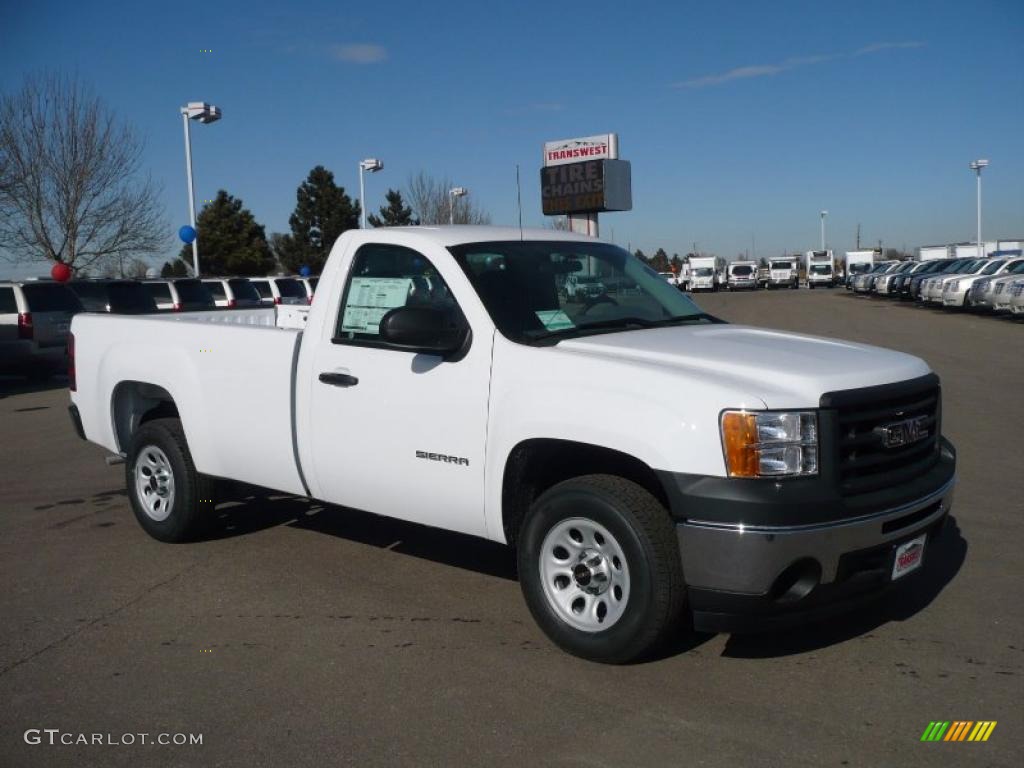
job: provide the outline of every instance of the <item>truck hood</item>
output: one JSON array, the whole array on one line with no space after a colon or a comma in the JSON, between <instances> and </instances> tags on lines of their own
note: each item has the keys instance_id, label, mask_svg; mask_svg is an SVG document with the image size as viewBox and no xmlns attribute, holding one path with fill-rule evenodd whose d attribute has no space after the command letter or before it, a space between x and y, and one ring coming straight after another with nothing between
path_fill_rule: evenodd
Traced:
<instances>
[{"instance_id":1,"label":"truck hood","mask_svg":"<svg viewBox=\"0 0 1024 768\"><path fill-rule=\"evenodd\" d=\"M892 350L839 340L730 324L715 324L629 331L565 340L556 346L566 352L673 369L683 377L695 379L706 385L718 382L724 388L738 388L763 401L768 408L817 407L821 395L827 392L891 383L918 377L931 372L926 363L919 358ZM681 382L679 397L686 397L685 383Z\"/></svg>"}]
</instances>

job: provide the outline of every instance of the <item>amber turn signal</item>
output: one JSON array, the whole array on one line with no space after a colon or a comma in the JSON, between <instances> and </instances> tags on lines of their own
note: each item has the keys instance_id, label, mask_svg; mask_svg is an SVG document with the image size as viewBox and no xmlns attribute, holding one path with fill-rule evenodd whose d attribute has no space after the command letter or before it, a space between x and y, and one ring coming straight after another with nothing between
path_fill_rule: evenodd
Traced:
<instances>
[{"instance_id":1,"label":"amber turn signal","mask_svg":"<svg viewBox=\"0 0 1024 768\"><path fill-rule=\"evenodd\" d=\"M727 411L722 415L721 428L728 475L732 477L757 477L759 473L758 444L758 434L755 414L741 411Z\"/></svg>"}]
</instances>

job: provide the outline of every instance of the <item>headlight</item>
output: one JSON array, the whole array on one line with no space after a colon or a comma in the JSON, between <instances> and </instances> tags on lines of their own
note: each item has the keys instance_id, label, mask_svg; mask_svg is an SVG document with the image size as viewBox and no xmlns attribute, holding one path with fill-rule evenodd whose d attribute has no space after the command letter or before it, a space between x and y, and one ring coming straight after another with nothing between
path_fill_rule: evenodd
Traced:
<instances>
[{"instance_id":1,"label":"headlight","mask_svg":"<svg viewBox=\"0 0 1024 768\"><path fill-rule=\"evenodd\" d=\"M721 418L721 433L727 471L729 477L771 477L816 475L818 470L817 412L763 412L725 411Z\"/></svg>"}]
</instances>

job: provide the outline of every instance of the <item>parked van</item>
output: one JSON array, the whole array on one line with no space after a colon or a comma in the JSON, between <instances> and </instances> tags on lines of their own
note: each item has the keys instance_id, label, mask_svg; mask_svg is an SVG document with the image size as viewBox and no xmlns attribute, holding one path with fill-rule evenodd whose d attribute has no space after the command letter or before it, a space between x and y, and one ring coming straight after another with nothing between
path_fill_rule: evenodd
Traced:
<instances>
[{"instance_id":1,"label":"parked van","mask_svg":"<svg viewBox=\"0 0 1024 768\"><path fill-rule=\"evenodd\" d=\"M263 300L253 284L246 278L234 277L236 278L218 278L202 279L203 284L211 294L217 307L230 308L249 308L261 306Z\"/></svg>"},{"instance_id":2,"label":"parked van","mask_svg":"<svg viewBox=\"0 0 1024 768\"><path fill-rule=\"evenodd\" d=\"M43 379L66 367L66 346L72 316L82 310L82 304L74 293L64 284L47 280L0 282L0 372L27 375L32 378Z\"/></svg>"},{"instance_id":3,"label":"parked van","mask_svg":"<svg viewBox=\"0 0 1024 768\"><path fill-rule=\"evenodd\" d=\"M66 284L76 294L83 306L84 311L120 314L144 314L158 311L154 299L142 284L134 280L112 279L75 279Z\"/></svg>"},{"instance_id":4,"label":"parked van","mask_svg":"<svg viewBox=\"0 0 1024 768\"><path fill-rule=\"evenodd\" d=\"M729 291L746 289L755 290L758 288L757 279L757 263L753 261L735 261L730 263L727 269L727 275L726 286Z\"/></svg>"},{"instance_id":5,"label":"parked van","mask_svg":"<svg viewBox=\"0 0 1024 768\"><path fill-rule=\"evenodd\" d=\"M180 278L179 279L147 280L143 284L155 301L159 310L180 311L193 311L214 310L216 305L212 296L208 290L198 278Z\"/></svg>"}]
</instances>

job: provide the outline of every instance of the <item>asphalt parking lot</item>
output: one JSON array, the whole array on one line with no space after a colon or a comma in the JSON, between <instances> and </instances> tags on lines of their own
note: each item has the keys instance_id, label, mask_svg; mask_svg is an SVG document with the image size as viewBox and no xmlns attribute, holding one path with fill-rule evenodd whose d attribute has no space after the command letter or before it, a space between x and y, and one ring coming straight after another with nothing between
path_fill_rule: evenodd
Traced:
<instances>
[{"instance_id":1,"label":"asphalt parking lot","mask_svg":"<svg viewBox=\"0 0 1024 768\"><path fill-rule=\"evenodd\" d=\"M615 668L583 662L554 649L534 625L520 596L510 551L490 543L285 497L256 493L219 507L216 538L192 545L163 545L147 537L134 521L124 491L123 467L106 467L102 448L77 440L67 418L64 388L30 389L12 380L0 383L0 575L0 765L242 765L246 766L365 765L741 766L754 765L862 766L1017 765L1024 748L1024 623L1021 608L1023 487L1017 431L1024 422L1024 323L992 318L957 315L827 291L700 295L698 303L723 319L885 345L924 357L943 379L945 432L958 447L960 482L949 527L939 545L926 553L926 574L885 599L841 620L767 636L701 636L646 664ZM25 730L50 728L72 733L202 733L201 746L25 744ZM993 720L999 723L986 743L920 743L922 732L932 720Z\"/></svg>"}]
</instances>

